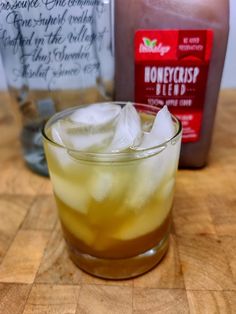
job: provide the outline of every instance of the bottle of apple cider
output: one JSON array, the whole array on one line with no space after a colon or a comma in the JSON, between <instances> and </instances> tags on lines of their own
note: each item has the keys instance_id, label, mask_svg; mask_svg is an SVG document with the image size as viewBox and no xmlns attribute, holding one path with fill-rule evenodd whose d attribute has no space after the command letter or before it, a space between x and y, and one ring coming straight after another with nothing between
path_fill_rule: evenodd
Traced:
<instances>
[{"instance_id":1,"label":"bottle of apple cider","mask_svg":"<svg viewBox=\"0 0 236 314\"><path fill-rule=\"evenodd\" d=\"M117 100L133 101L160 106L167 105L170 111L182 121L183 129L183 141L180 162L180 167L199 168L206 165L211 141L218 97L226 51L229 27L229 5L228 0L130 0L115 0L115 30L116 76L115 88Z\"/></svg>"}]
</instances>

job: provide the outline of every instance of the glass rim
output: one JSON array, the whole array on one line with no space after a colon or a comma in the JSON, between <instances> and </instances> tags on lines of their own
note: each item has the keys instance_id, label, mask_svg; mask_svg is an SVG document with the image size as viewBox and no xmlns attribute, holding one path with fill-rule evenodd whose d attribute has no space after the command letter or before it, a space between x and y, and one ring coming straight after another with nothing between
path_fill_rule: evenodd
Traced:
<instances>
[{"instance_id":1,"label":"glass rim","mask_svg":"<svg viewBox=\"0 0 236 314\"><path fill-rule=\"evenodd\" d=\"M177 129L174 135L169 140L164 141L160 144L152 146L147 148L143 148L133 149L132 151L110 152L95 152L83 150L74 149L58 143L51 138L46 134L46 130L50 124L50 123L58 121L60 117L65 116L65 112L66 113L74 112L76 110L96 103L91 103L93 104L88 104L76 106L68 108L56 113L51 117L49 119L45 124L42 130L42 134L44 139L51 144L59 148L65 149L71 153L75 153L78 158L80 154L84 159L84 157L97 158L101 157L106 159L106 156L109 159L118 157L134 157L134 159L137 159L137 154L142 153L157 151L157 152L152 154L156 154L163 151L169 143L173 143L180 135L182 131L182 125L179 119L175 115L171 114L172 118L177 125ZM156 113L163 108L162 107L134 102L116 101L112 101L108 102L97 102L103 104L111 104L124 105L131 102L134 106L139 106L148 111L148 110L154 109Z\"/></svg>"}]
</instances>

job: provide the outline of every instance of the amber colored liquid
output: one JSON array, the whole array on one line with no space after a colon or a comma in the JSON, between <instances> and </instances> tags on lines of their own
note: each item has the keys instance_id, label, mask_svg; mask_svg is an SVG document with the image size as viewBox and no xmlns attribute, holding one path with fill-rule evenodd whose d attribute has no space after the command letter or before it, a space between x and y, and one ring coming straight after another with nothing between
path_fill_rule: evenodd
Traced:
<instances>
[{"instance_id":1,"label":"amber colored liquid","mask_svg":"<svg viewBox=\"0 0 236 314\"><path fill-rule=\"evenodd\" d=\"M96 257L114 259L129 258L143 253L154 247L168 234L170 225L170 212L161 225L151 232L133 239L125 240L120 240L112 237L112 235L119 224L123 224L121 221L130 218L128 214L124 216L120 221L114 220L110 221L108 226L106 221L98 226L89 223L89 218L84 217L80 214L70 208L57 197L56 196L57 205L59 210L59 214L65 238L69 244L72 247L80 252ZM94 241L89 245L84 241L73 233L71 226L66 223L70 220L75 225L77 224L78 230L81 226L81 224L86 225L87 228L91 228L91 230L94 234ZM67 219L64 218L66 214Z\"/></svg>"}]
</instances>

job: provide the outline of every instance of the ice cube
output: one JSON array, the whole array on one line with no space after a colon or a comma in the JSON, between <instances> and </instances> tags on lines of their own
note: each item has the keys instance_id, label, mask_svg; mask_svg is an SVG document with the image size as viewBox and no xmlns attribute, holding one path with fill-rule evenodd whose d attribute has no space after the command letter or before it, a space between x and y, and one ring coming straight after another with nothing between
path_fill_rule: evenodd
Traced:
<instances>
[{"instance_id":1,"label":"ice cube","mask_svg":"<svg viewBox=\"0 0 236 314\"><path fill-rule=\"evenodd\" d=\"M140 117L132 103L127 103L122 109L118 119L113 139L107 150L113 152L117 152L125 150L133 146L138 146L140 143L142 136L141 121Z\"/></svg>"},{"instance_id":2,"label":"ice cube","mask_svg":"<svg viewBox=\"0 0 236 314\"><path fill-rule=\"evenodd\" d=\"M70 120L79 124L87 126L98 127L109 124L114 122L114 121L118 116L122 108L118 105L113 104L109 103L96 103L98 104L94 104L84 107L82 107L77 110L70 116Z\"/></svg>"},{"instance_id":3,"label":"ice cube","mask_svg":"<svg viewBox=\"0 0 236 314\"><path fill-rule=\"evenodd\" d=\"M130 189L126 202L127 206L131 207L135 212L142 210L143 207L162 184L166 180L174 176L176 170L178 158L178 151L180 144L178 143L174 144L170 143L166 143L160 150L160 152L141 162L138 168L131 188ZM167 107L166 106L158 112L150 133L145 132L141 143L139 149L149 148L158 145L160 145L164 142L172 138L175 134L175 127Z\"/></svg>"},{"instance_id":4,"label":"ice cube","mask_svg":"<svg viewBox=\"0 0 236 314\"><path fill-rule=\"evenodd\" d=\"M101 202L108 197L112 189L113 181L113 176L111 172L105 172L105 170L98 171L98 170L94 172L90 182L89 185L89 190L91 195L97 202Z\"/></svg>"},{"instance_id":5,"label":"ice cube","mask_svg":"<svg viewBox=\"0 0 236 314\"><path fill-rule=\"evenodd\" d=\"M162 186L157 192L155 195L155 199L154 202L162 202L162 203L166 210L170 210L173 204L174 193L175 187L175 177L173 177L169 179L162 184Z\"/></svg>"},{"instance_id":6,"label":"ice cube","mask_svg":"<svg viewBox=\"0 0 236 314\"><path fill-rule=\"evenodd\" d=\"M59 134L64 144L69 148L77 150L88 151L95 151L102 150L109 145L112 139L114 131L114 127L117 118L121 110L120 106L108 103L103 103L99 104L95 104L80 108L77 110L70 116L66 119L58 121L60 126Z\"/></svg>"},{"instance_id":7,"label":"ice cube","mask_svg":"<svg viewBox=\"0 0 236 314\"><path fill-rule=\"evenodd\" d=\"M135 214L130 218L126 220L120 228L113 233L113 238L121 240L131 240L145 235L152 232L162 224L166 218L169 212L169 208L168 210L161 201L153 207L149 207L141 213Z\"/></svg>"},{"instance_id":8,"label":"ice cube","mask_svg":"<svg viewBox=\"0 0 236 314\"><path fill-rule=\"evenodd\" d=\"M175 127L170 113L167 106L164 106L157 114L155 119L153 125L151 132L155 132L155 134L157 134L159 138L162 138L163 140L167 140L173 137L175 133Z\"/></svg>"},{"instance_id":9,"label":"ice cube","mask_svg":"<svg viewBox=\"0 0 236 314\"><path fill-rule=\"evenodd\" d=\"M119 202L123 199L129 185L131 179L133 175L131 170L132 168L128 166L118 167L113 167L112 164L109 168L108 166L94 168L92 172L93 173L89 181L88 185L88 189L90 194L97 202L101 202L109 197L109 201Z\"/></svg>"},{"instance_id":10,"label":"ice cube","mask_svg":"<svg viewBox=\"0 0 236 314\"><path fill-rule=\"evenodd\" d=\"M53 141L58 144L63 146L64 144L60 134L59 125L57 121L54 125L52 125L51 129L51 133Z\"/></svg>"},{"instance_id":11,"label":"ice cube","mask_svg":"<svg viewBox=\"0 0 236 314\"><path fill-rule=\"evenodd\" d=\"M142 209L152 196L152 195L158 191L166 181L170 180L175 178L176 172L178 165L180 146L180 141L176 143L168 143L165 149L161 152L155 156L150 157L147 159L142 161L138 168L132 184L129 191L128 196L126 199L126 204L132 208L136 213Z\"/></svg>"},{"instance_id":12,"label":"ice cube","mask_svg":"<svg viewBox=\"0 0 236 314\"><path fill-rule=\"evenodd\" d=\"M78 216L76 212L66 210L63 210L59 211L60 218L66 227L74 236L90 246L96 241L96 234L90 226L82 219L78 219Z\"/></svg>"},{"instance_id":13,"label":"ice cube","mask_svg":"<svg viewBox=\"0 0 236 314\"><path fill-rule=\"evenodd\" d=\"M161 153L156 156L149 157L149 158L141 162L134 177L133 183L130 186L125 202L125 204L135 212L141 211L146 204L161 185L165 178L167 169L166 168L165 156Z\"/></svg>"},{"instance_id":14,"label":"ice cube","mask_svg":"<svg viewBox=\"0 0 236 314\"><path fill-rule=\"evenodd\" d=\"M112 139L117 118L121 110L121 106L108 103L98 103L86 107L82 107L78 109L69 116L64 119L58 121L53 128L52 133L53 138L58 144L66 146L68 149L84 151L98 151L108 146Z\"/></svg>"},{"instance_id":15,"label":"ice cube","mask_svg":"<svg viewBox=\"0 0 236 314\"><path fill-rule=\"evenodd\" d=\"M60 126L60 135L65 145L68 149L83 151L94 151L92 152L100 151L109 145L112 139L113 134L113 130L109 129L97 130L95 126L91 126L84 128L79 126L75 123L68 120L59 120Z\"/></svg>"},{"instance_id":16,"label":"ice cube","mask_svg":"<svg viewBox=\"0 0 236 314\"><path fill-rule=\"evenodd\" d=\"M51 144L47 144L46 147L46 148L51 156L51 159L56 159L60 166L64 168L65 167L72 164L74 162L69 154L68 154L66 149L62 147L58 147L55 145ZM64 146L64 144L62 138L60 134L59 124L57 121L51 128L51 135L54 142L60 145Z\"/></svg>"},{"instance_id":17,"label":"ice cube","mask_svg":"<svg viewBox=\"0 0 236 314\"><path fill-rule=\"evenodd\" d=\"M77 183L76 185L72 180L70 181L60 176L53 172L51 172L50 175L53 185L54 191L58 198L62 201L68 206L72 209L81 213L82 214L87 214L90 200L90 198L85 186L82 186Z\"/></svg>"},{"instance_id":18,"label":"ice cube","mask_svg":"<svg viewBox=\"0 0 236 314\"><path fill-rule=\"evenodd\" d=\"M170 113L167 106L164 106L157 114L155 119L151 130L150 133L145 132L143 138L142 142L140 145L141 148L148 148L159 145L168 140L172 138L175 134L175 127Z\"/></svg>"}]
</instances>

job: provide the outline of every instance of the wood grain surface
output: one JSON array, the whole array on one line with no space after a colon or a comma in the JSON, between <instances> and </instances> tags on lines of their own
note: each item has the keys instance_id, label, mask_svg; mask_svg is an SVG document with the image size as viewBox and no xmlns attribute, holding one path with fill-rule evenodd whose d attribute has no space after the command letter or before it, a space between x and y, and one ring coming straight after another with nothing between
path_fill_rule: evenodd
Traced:
<instances>
[{"instance_id":1,"label":"wood grain surface","mask_svg":"<svg viewBox=\"0 0 236 314\"><path fill-rule=\"evenodd\" d=\"M107 281L92 277L75 267L68 257L58 221L50 181L31 172L25 165L22 159L18 138L19 128L9 108L9 97L5 94L0 94L0 240L0 314L7 314L91 314L136 314L149 313L174 314L178 313L209 314L221 313L230 314L236 313L236 123L236 90L221 91L212 147L208 166L201 170L182 170L178 172L173 217L173 225L169 250L163 261L154 269L148 273L133 280L117 281Z\"/></svg>"}]
</instances>

